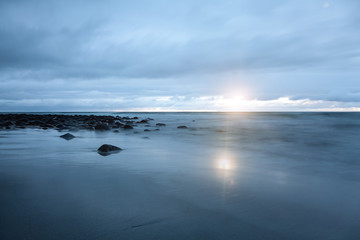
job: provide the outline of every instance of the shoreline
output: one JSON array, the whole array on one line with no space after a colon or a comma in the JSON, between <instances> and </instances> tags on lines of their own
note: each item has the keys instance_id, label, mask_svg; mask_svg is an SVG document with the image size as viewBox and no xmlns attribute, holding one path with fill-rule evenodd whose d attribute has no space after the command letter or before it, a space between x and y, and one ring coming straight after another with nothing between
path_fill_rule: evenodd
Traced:
<instances>
[{"instance_id":1,"label":"shoreline","mask_svg":"<svg viewBox=\"0 0 360 240\"><path fill-rule=\"evenodd\" d=\"M138 116L132 117L109 116L105 115L100 116L96 115L80 115L50 114L38 114L14 113L12 114L0 114L0 130L6 130L30 128L39 128L44 130L53 129L61 131L64 130L92 130L106 131L120 129L133 129L140 124L146 127L153 127L166 126L162 123L158 123L154 126L149 123L155 120L152 118L146 118L140 119Z\"/></svg>"}]
</instances>

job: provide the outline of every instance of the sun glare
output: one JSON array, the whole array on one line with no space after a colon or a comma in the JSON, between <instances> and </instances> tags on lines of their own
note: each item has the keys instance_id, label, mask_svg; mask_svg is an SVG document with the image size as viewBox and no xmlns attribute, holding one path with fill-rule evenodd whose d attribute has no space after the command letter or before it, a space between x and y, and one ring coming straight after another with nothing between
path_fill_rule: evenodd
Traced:
<instances>
[{"instance_id":1,"label":"sun glare","mask_svg":"<svg viewBox=\"0 0 360 240\"><path fill-rule=\"evenodd\" d=\"M229 170L231 167L230 163L228 159L221 159L219 163L219 167L220 169Z\"/></svg>"},{"instance_id":2,"label":"sun glare","mask_svg":"<svg viewBox=\"0 0 360 240\"><path fill-rule=\"evenodd\" d=\"M242 95L236 95L238 96L228 97L222 97L218 99L216 105L223 108L223 109L230 110L240 110L245 106L247 101L246 100Z\"/></svg>"}]
</instances>

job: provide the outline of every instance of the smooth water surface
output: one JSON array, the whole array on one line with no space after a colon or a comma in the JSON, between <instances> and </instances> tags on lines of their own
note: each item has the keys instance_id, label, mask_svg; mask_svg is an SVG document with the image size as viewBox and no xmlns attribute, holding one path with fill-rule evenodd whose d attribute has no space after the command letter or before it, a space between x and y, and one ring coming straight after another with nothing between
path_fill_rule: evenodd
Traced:
<instances>
[{"instance_id":1,"label":"smooth water surface","mask_svg":"<svg viewBox=\"0 0 360 240\"><path fill-rule=\"evenodd\" d=\"M58 137L64 133L53 130L23 129L0 132L0 239L328 239L360 239L360 114L354 113L108 113L123 116L153 117L149 132L144 132L145 126L140 126L133 130L123 130L118 133L112 132L77 131L73 140L67 141ZM104 143L112 144L125 149L119 153L103 157L95 150ZM167 127L159 127L160 131L154 131L158 122L166 123ZM177 129L178 125L186 125L188 129Z\"/></svg>"}]
</instances>

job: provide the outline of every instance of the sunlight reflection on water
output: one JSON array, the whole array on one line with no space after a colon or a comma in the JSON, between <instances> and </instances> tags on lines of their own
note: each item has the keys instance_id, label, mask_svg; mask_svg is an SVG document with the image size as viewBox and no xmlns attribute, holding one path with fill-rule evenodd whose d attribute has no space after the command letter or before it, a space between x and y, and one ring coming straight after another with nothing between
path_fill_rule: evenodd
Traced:
<instances>
[{"instance_id":1,"label":"sunlight reflection on water","mask_svg":"<svg viewBox=\"0 0 360 240\"><path fill-rule=\"evenodd\" d=\"M219 165L219 167L220 169L229 170L231 167L230 163L228 159L221 159Z\"/></svg>"}]
</instances>

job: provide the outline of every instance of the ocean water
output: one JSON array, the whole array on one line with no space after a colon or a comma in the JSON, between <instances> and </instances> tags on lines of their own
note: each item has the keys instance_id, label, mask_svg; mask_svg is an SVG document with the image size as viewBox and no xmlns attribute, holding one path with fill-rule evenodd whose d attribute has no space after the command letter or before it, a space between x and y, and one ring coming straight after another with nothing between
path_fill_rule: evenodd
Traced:
<instances>
[{"instance_id":1,"label":"ocean water","mask_svg":"<svg viewBox=\"0 0 360 240\"><path fill-rule=\"evenodd\" d=\"M36 129L0 130L0 239L272 239L276 240L283 239L360 239L360 113L354 113L94 113L100 115L137 116L141 118L151 117L155 119L147 129L156 130L155 124L160 122L168 124L159 131L144 132L145 127L140 125L132 130L122 130L118 133L113 132L77 131L72 133L77 137L69 141L58 137L66 132ZM96 149L105 142L125 149L119 153L105 156L98 155ZM178 125L186 125L188 129L177 129Z\"/></svg>"}]
</instances>

